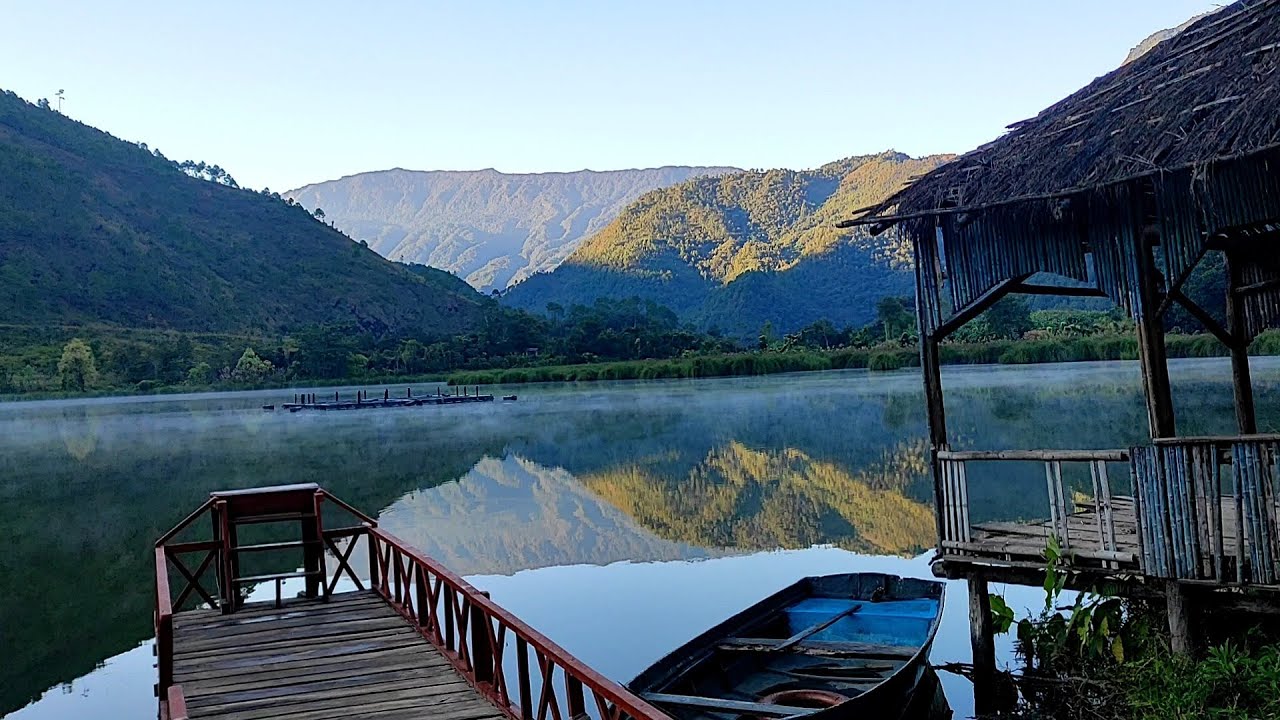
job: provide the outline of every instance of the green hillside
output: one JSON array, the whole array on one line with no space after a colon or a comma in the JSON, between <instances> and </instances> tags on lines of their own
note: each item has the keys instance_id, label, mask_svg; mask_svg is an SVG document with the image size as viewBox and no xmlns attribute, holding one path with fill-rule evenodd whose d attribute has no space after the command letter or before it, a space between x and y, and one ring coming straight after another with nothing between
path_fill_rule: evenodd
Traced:
<instances>
[{"instance_id":1,"label":"green hillside","mask_svg":"<svg viewBox=\"0 0 1280 720\"><path fill-rule=\"evenodd\" d=\"M853 157L806 171L781 170L751 171L697 179L645 194L598 233L588 239L555 271L530 277L509 290L505 299L513 306L543 312L549 302L565 306L591 303L595 298L637 296L663 303L701 326L738 334L755 333L766 320L781 332L821 319L860 327L874 319L876 301L887 295L911 294L911 282L907 259L891 237L874 238L835 229L835 221L890 194L913 176L938 166L946 157L913 158L890 152L872 156Z\"/></svg>"},{"instance_id":2,"label":"green hillside","mask_svg":"<svg viewBox=\"0 0 1280 720\"><path fill-rule=\"evenodd\" d=\"M372 249L393 260L425 263L454 272L482 291L504 288L534 272L552 270L586 238L607 225L623 208L646 192L703 175L719 175L736 168L669 166L645 169L510 174L491 169L472 171L414 171L399 169L362 173L300 188L284 193L309 208L321 207L330 221L357 240L367 240Z\"/></svg>"},{"instance_id":3,"label":"green hillside","mask_svg":"<svg viewBox=\"0 0 1280 720\"><path fill-rule=\"evenodd\" d=\"M0 324L41 326L91 324L197 332L247 332L278 334L316 323L351 325L372 333L411 332L424 336L444 336L462 331L478 319L487 301L444 272L393 264L312 217L305 209L273 197L190 176L157 152L119 139L3 91L0 95L0 314Z\"/></svg>"}]
</instances>

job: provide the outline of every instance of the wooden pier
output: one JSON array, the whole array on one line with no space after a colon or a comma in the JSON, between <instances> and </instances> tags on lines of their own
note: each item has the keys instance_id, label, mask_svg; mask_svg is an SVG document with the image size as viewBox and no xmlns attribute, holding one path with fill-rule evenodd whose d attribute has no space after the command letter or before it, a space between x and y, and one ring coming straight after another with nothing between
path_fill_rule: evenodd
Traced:
<instances>
[{"instance_id":1,"label":"wooden pier","mask_svg":"<svg viewBox=\"0 0 1280 720\"><path fill-rule=\"evenodd\" d=\"M377 522L312 483L212 494L209 500L156 543L156 645L160 720L254 720L267 717L294 720L429 718L440 720L569 720L590 715L601 720L670 720L665 714L587 666L489 599L487 595L377 526ZM255 586L275 589L273 600L247 603L248 590ZM361 578L352 566L357 547L368 555L369 578ZM306 588L297 598L283 598L284 582L300 579ZM249 559L274 555L279 572L262 572L260 559L251 569ZM211 537L191 539L200 527L211 528ZM242 542L256 528L264 541ZM324 522L345 517L337 526Z\"/></svg>"},{"instance_id":2,"label":"wooden pier","mask_svg":"<svg viewBox=\"0 0 1280 720\"><path fill-rule=\"evenodd\" d=\"M307 410L329 411L338 410L377 409L492 402L496 399L493 394L481 394L479 387L453 388L453 392L445 393L437 388L436 393L414 396L411 388L406 388L403 396L393 397L389 389L385 389L380 396L375 394L371 397L363 390L358 391L354 397L343 398L338 391L334 392L333 399L329 400L327 394L317 397L316 393L295 394L293 402L280 404L281 409L296 412ZM503 400L514 400L516 396L507 396ZM264 409L274 409L275 406L264 406Z\"/></svg>"}]
</instances>

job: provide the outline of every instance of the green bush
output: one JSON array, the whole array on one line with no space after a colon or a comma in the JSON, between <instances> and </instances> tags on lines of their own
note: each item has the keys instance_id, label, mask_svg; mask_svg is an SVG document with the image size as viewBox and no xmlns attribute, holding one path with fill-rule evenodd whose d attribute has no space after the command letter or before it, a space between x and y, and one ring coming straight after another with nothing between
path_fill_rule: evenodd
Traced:
<instances>
[{"instance_id":1,"label":"green bush","mask_svg":"<svg viewBox=\"0 0 1280 720\"><path fill-rule=\"evenodd\" d=\"M869 358L867 366L870 371L888 371L901 369L906 366L906 362L899 353L884 351L874 352Z\"/></svg>"}]
</instances>

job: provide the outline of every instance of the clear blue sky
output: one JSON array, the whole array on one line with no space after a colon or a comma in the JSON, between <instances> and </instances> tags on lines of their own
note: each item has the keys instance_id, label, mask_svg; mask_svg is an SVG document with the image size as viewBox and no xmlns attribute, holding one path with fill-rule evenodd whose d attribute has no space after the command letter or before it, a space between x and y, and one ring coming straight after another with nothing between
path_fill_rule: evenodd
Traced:
<instances>
[{"instance_id":1,"label":"clear blue sky","mask_svg":"<svg viewBox=\"0 0 1280 720\"><path fill-rule=\"evenodd\" d=\"M788 2L743 0L531 1L248 2L1 0L0 85L32 100L66 89L65 113L127 139L146 142L171 158L218 162L244 185L282 190L347 174L398 166L416 169L497 169L512 172L620 168L678 164L719 164L746 167L810 167L844 156L894 148L914 155L969 150L1118 65L1130 47L1149 34L1216 6L1205 0L852 0Z\"/></svg>"}]
</instances>

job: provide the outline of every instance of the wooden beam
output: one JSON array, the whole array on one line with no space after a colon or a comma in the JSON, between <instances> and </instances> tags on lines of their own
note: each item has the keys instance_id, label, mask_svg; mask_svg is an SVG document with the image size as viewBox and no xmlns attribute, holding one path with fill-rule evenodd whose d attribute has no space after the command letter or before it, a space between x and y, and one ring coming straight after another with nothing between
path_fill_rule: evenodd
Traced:
<instances>
[{"instance_id":1,"label":"wooden beam","mask_svg":"<svg viewBox=\"0 0 1280 720\"><path fill-rule=\"evenodd\" d=\"M1275 288L1280 286L1280 278L1274 278L1272 279L1237 287L1231 291L1234 296L1241 296Z\"/></svg>"},{"instance_id":2,"label":"wooden beam","mask_svg":"<svg viewBox=\"0 0 1280 720\"><path fill-rule=\"evenodd\" d=\"M933 332L934 340L940 342L982 313L1011 292L1021 282L1022 278L1014 278L1005 280L988 290L940 324Z\"/></svg>"},{"instance_id":3,"label":"wooden beam","mask_svg":"<svg viewBox=\"0 0 1280 720\"><path fill-rule=\"evenodd\" d=\"M1068 286L1057 286L1022 282L1014 288L1013 292L1018 294L1039 295L1048 295L1068 297L1107 297L1106 293L1101 289L1094 287Z\"/></svg>"},{"instance_id":4,"label":"wooden beam","mask_svg":"<svg viewBox=\"0 0 1280 720\"><path fill-rule=\"evenodd\" d=\"M1100 450L1018 450L984 451L980 450L966 451L942 451L938 453L939 459L961 461L1067 461L1088 462L1092 461L1127 462L1129 458L1129 451L1120 449L1104 449Z\"/></svg>"},{"instance_id":5,"label":"wooden beam","mask_svg":"<svg viewBox=\"0 0 1280 720\"><path fill-rule=\"evenodd\" d=\"M1222 327L1222 325L1206 311L1196 303L1186 296L1179 290L1175 290L1169 294L1176 302L1182 306L1219 340L1226 348L1232 348L1239 344L1235 334Z\"/></svg>"}]
</instances>

